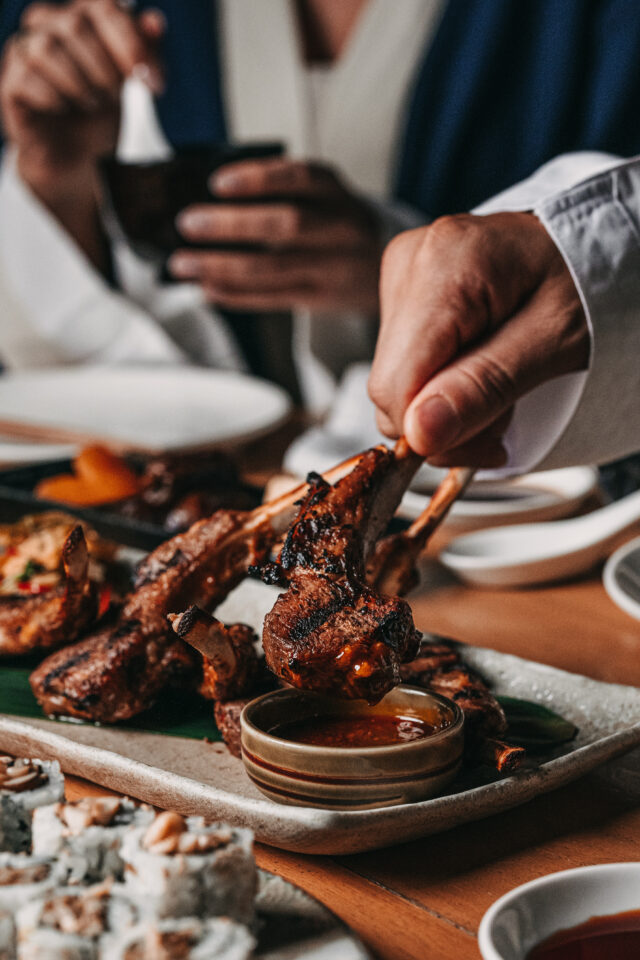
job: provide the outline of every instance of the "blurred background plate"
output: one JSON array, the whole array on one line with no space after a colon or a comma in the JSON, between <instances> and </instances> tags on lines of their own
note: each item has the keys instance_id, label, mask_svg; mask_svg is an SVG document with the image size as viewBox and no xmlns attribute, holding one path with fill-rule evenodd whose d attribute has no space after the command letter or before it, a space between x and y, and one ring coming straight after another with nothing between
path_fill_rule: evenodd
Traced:
<instances>
[{"instance_id":1,"label":"blurred background plate","mask_svg":"<svg viewBox=\"0 0 640 960\"><path fill-rule=\"evenodd\" d=\"M446 522L461 528L469 529L478 526L521 523L554 519L570 515L589 497L597 493L599 480L597 469L587 466L527 474L516 478L495 481L483 480L475 481L453 507ZM411 521L419 516L425 508L430 496L445 472L425 465L418 474L411 488L404 496L398 514Z\"/></svg>"},{"instance_id":2,"label":"blurred background plate","mask_svg":"<svg viewBox=\"0 0 640 960\"><path fill-rule=\"evenodd\" d=\"M199 369L191 367L136 368L82 367L3 374L0 378L0 462L30 462L68 456L74 447L67 437L60 445L47 442L46 431L51 431L49 442L68 430L86 442L92 439L114 445L156 450L169 450L230 445L256 438L279 426L291 411L291 400L282 389L270 383L233 372ZM37 443L19 442L21 424L39 434Z\"/></svg>"},{"instance_id":3,"label":"blurred background plate","mask_svg":"<svg viewBox=\"0 0 640 960\"><path fill-rule=\"evenodd\" d=\"M609 596L618 607L637 620L640 620L640 536L626 543L613 553L606 563L603 573L603 584Z\"/></svg>"},{"instance_id":4,"label":"blurred background plate","mask_svg":"<svg viewBox=\"0 0 640 960\"><path fill-rule=\"evenodd\" d=\"M465 530L481 526L548 520L570 515L588 498L598 490L599 478L597 470L589 465L541 472L501 480L475 480L461 498L456 501L445 522ZM284 470L298 478L304 478L311 469L321 473L341 461L378 442L388 442L372 428L369 433L357 438L351 434L341 436L322 427L317 427L305 432L290 445L284 457ZM431 495L446 474L446 470L433 467L425 463L418 472L398 511L398 516L410 521L419 516L425 508Z\"/></svg>"}]
</instances>

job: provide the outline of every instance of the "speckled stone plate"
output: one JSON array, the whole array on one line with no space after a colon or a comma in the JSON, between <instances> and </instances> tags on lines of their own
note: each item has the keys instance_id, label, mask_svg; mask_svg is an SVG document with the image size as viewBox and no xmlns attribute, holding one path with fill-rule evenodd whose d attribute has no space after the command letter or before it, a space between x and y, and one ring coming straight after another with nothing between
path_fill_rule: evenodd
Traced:
<instances>
[{"instance_id":1,"label":"speckled stone plate","mask_svg":"<svg viewBox=\"0 0 640 960\"><path fill-rule=\"evenodd\" d=\"M485 676L496 693L535 701L550 707L580 728L577 737L534 768L497 780L458 778L446 794L426 801L359 811L330 811L307 807L282 806L263 797L250 782L240 761L230 756L224 745L127 729L55 722L43 719L19 719L0 713L0 749L19 754L59 759L63 770L151 803L185 813L223 819L252 828L258 840L276 847L310 853L349 853L373 849L431 834L508 809L563 785L640 745L640 690L627 686L607 684L494 651L463 647L463 658ZM273 588L246 581L217 611L223 621L241 620L258 627L274 600ZM609 770L623 783L640 786L635 755Z\"/></svg>"}]
</instances>

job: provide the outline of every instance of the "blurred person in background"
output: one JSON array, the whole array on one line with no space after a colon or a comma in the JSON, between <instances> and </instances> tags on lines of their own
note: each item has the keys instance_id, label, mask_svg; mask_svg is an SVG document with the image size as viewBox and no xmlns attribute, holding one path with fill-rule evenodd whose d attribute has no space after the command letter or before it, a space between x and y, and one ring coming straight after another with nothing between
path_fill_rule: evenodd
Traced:
<instances>
[{"instance_id":1,"label":"blurred person in background","mask_svg":"<svg viewBox=\"0 0 640 960\"><path fill-rule=\"evenodd\" d=\"M0 182L0 353L8 366L62 363L192 362L269 374L300 393L312 409L324 409L346 364L371 356L377 332L379 262L383 246L396 232L451 212L468 209L528 175L549 159L570 150L589 151L558 171L556 190L611 163L608 154L630 155L640 150L637 110L640 88L640 5L633 0L357 0L167 0L133 5L104 0L39 3L5 0L0 11L0 40L6 42L0 80L0 101L6 146ZM255 252L177 251L168 268L183 284L171 285L105 233L95 160L118 144L123 83L134 74L155 92L162 131L172 145L271 138L285 142L288 158L235 165L220 172L211 187L227 206L204 205L181 215L178 227L189 242L256 243ZM245 319L228 311L271 316L257 359L243 354L240 330Z\"/></svg>"}]
</instances>

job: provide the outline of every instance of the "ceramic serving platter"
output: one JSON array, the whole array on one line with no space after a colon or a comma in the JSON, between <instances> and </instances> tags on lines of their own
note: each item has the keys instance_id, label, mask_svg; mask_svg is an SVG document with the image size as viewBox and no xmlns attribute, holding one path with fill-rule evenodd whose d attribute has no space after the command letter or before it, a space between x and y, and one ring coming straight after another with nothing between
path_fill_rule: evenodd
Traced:
<instances>
[{"instance_id":1,"label":"ceramic serving platter","mask_svg":"<svg viewBox=\"0 0 640 960\"><path fill-rule=\"evenodd\" d=\"M58 759L65 771L157 805L251 827L260 841L283 849L320 854L359 852L414 839L505 810L576 779L601 764L640 745L640 690L627 686L606 684L494 651L463 647L464 660L484 675L496 693L536 701L556 711L579 727L578 737L540 765L494 782L457 780L445 795L426 801L359 811L335 811L280 805L263 797L249 780L240 761L230 756L223 744L121 728L57 722L38 718L19 718L0 713L0 751ZM273 588L247 581L217 609L222 620L242 620L258 627L274 599Z\"/></svg>"}]
</instances>

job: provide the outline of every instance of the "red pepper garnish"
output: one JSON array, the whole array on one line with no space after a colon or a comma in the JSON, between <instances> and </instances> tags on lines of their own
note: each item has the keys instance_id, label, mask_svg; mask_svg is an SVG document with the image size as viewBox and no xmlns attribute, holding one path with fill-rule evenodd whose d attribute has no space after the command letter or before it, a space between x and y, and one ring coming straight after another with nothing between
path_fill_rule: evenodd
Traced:
<instances>
[{"instance_id":1,"label":"red pepper garnish","mask_svg":"<svg viewBox=\"0 0 640 960\"><path fill-rule=\"evenodd\" d=\"M99 595L98 614L98 618L102 617L108 610L111 602L112 590L111 586L108 584L102 587Z\"/></svg>"},{"instance_id":2,"label":"red pepper garnish","mask_svg":"<svg viewBox=\"0 0 640 960\"><path fill-rule=\"evenodd\" d=\"M31 592L31 585L30 581L26 580L22 580L17 582L18 589L24 592Z\"/></svg>"}]
</instances>

